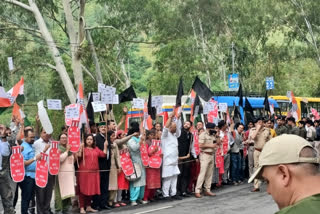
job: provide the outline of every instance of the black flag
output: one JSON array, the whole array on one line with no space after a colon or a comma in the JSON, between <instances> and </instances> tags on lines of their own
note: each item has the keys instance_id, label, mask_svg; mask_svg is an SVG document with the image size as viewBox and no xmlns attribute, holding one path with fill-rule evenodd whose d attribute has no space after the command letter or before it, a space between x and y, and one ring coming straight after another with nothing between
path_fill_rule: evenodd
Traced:
<instances>
[{"instance_id":1,"label":"black flag","mask_svg":"<svg viewBox=\"0 0 320 214\"><path fill-rule=\"evenodd\" d=\"M248 99L247 98L246 96L245 101L245 105L244 110L251 113L253 116L254 112L253 114L253 109Z\"/></svg>"},{"instance_id":2,"label":"black flag","mask_svg":"<svg viewBox=\"0 0 320 214\"><path fill-rule=\"evenodd\" d=\"M94 120L94 111L92 106L93 98L92 93L90 93L90 95L87 105L86 110L89 122L90 125L95 123Z\"/></svg>"},{"instance_id":3,"label":"black flag","mask_svg":"<svg viewBox=\"0 0 320 214\"><path fill-rule=\"evenodd\" d=\"M130 86L130 87L126 89L121 93L119 95L119 103L122 103L127 101L131 101L134 99L132 98L137 98L136 94L133 88L133 86Z\"/></svg>"},{"instance_id":4,"label":"black flag","mask_svg":"<svg viewBox=\"0 0 320 214\"><path fill-rule=\"evenodd\" d=\"M198 94L196 94L195 101L194 100L192 115L193 113L192 117L196 118L199 114L201 114L203 110L201 104L200 98L199 98Z\"/></svg>"},{"instance_id":5,"label":"black flag","mask_svg":"<svg viewBox=\"0 0 320 214\"><path fill-rule=\"evenodd\" d=\"M213 94L213 92L200 80L197 76L192 86L192 88L203 100L207 102L208 101L212 98Z\"/></svg>"},{"instance_id":6,"label":"black flag","mask_svg":"<svg viewBox=\"0 0 320 214\"><path fill-rule=\"evenodd\" d=\"M181 99L184 93L183 88L183 83L182 78L181 76L179 83L177 94L176 99L176 107L180 107L182 104Z\"/></svg>"},{"instance_id":7,"label":"black flag","mask_svg":"<svg viewBox=\"0 0 320 214\"><path fill-rule=\"evenodd\" d=\"M156 119L157 109L154 107L152 107L152 99L151 90L149 90L149 95L147 107L148 107L148 115L150 115L153 121L154 120Z\"/></svg>"},{"instance_id":8,"label":"black flag","mask_svg":"<svg viewBox=\"0 0 320 214\"><path fill-rule=\"evenodd\" d=\"M243 96L242 89L242 85L241 82L238 90L237 95L239 98L239 104L238 102L239 108L240 106L243 107Z\"/></svg>"},{"instance_id":9,"label":"black flag","mask_svg":"<svg viewBox=\"0 0 320 214\"><path fill-rule=\"evenodd\" d=\"M267 91L266 89L265 98L263 103L264 105L264 109L268 112L270 112L270 105L269 104Z\"/></svg>"},{"instance_id":10,"label":"black flag","mask_svg":"<svg viewBox=\"0 0 320 214\"><path fill-rule=\"evenodd\" d=\"M241 121L242 118L238 108L235 104L235 101L233 104L233 109L232 116L234 121L236 121L236 119L240 119Z\"/></svg>"}]
</instances>

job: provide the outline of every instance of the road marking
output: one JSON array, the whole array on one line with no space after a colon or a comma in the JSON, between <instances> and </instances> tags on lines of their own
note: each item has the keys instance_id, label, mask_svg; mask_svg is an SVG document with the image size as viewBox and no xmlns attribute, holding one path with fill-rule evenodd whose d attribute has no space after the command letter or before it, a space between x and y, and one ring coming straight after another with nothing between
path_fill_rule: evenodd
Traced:
<instances>
[{"instance_id":1,"label":"road marking","mask_svg":"<svg viewBox=\"0 0 320 214\"><path fill-rule=\"evenodd\" d=\"M174 207L172 206L165 206L167 207L162 207L158 208L145 211L134 213L135 214L141 214L148 213L156 211L166 209Z\"/></svg>"}]
</instances>

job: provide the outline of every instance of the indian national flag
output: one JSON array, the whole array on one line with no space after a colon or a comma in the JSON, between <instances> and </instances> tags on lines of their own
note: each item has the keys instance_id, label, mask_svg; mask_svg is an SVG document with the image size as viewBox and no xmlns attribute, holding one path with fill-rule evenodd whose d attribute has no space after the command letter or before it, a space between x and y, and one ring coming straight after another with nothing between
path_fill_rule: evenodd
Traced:
<instances>
[{"instance_id":1,"label":"indian national flag","mask_svg":"<svg viewBox=\"0 0 320 214\"><path fill-rule=\"evenodd\" d=\"M20 80L13 88L11 88L7 93L11 102L11 106L13 104L18 96L19 95L23 95L24 93L24 79L22 76Z\"/></svg>"},{"instance_id":2,"label":"indian national flag","mask_svg":"<svg viewBox=\"0 0 320 214\"><path fill-rule=\"evenodd\" d=\"M11 106L11 102L9 98L7 93L5 91L3 87L0 87L0 107L7 107Z\"/></svg>"}]
</instances>

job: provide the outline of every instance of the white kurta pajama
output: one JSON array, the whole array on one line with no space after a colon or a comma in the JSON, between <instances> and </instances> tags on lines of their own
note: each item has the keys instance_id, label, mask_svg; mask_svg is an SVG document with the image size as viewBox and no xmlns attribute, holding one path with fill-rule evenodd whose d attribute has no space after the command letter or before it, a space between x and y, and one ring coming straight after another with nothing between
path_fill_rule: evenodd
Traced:
<instances>
[{"instance_id":1,"label":"white kurta pajama","mask_svg":"<svg viewBox=\"0 0 320 214\"><path fill-rule=\"evenodd\" d=\"M163 155L162 175L163 181L162 189L164 198L165 197L174 196L176 195L176 190L177 178L180 173L178 166L178 142L177 138L180 137L181 131L181 120L176 121L176 133L172 134L168 129L164 127L161 139L161 144Z\"/></svg>"}]
</instances>

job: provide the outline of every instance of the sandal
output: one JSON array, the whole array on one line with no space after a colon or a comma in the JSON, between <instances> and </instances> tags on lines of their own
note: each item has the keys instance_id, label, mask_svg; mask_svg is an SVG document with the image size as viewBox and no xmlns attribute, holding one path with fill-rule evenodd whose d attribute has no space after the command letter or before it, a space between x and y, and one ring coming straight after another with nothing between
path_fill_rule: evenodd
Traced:
<instances>
[{"instance_id":1,"label":"sandal","mask_svg":"<svg viewBox=\"0 0 320 214\"><path fill-rule=\"evenodd\" d=\"M119 208L121 206L119 205L121 204L117 203L112 206L115 208Z\"/></svg>"},{"instance_id":2,"label":"sandal","mask_svg":"<svg viewBox=\"0 0 320 214\"><path fill-rule=\"evenodd\" d=\"M83 208L82 212L80 209L80 214L86 214L86 212Z\"/></svg>"},{"instance_id":3,"label":"sandal","mask_svg":"<svg viewBox=\"0 0 320 214\"><path fill-rule=\"evenodd\" d=\"M127 204L122 202L119 204L122 206L127 206Z\"/></svg>"}]
</instances>

